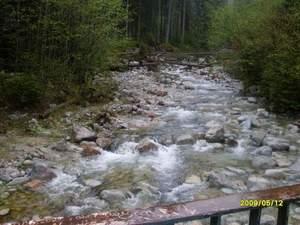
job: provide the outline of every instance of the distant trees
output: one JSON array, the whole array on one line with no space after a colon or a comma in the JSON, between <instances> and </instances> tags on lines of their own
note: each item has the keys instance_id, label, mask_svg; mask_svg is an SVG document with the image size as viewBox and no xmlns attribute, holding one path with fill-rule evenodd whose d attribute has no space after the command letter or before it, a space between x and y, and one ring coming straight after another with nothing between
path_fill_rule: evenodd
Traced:
<instances>
[{"instance_id":1,"label":"distant trees","mask_svg":"<svg viewBox=\"0 0 300 225\"><path fill-rule=\"evenodd\" d=\"M266 97L267 101L273 109L278 111L293 110L300 110L300 15L300 4L298 0L255 0L251 1L241 0L236 0L233 4L227 6L220 9L215 13L212 24L210 35L210 44L213 49L231 48L233 51L226 64L230 71L243 80L246 87L258 86L260 90L260 95Z\"/></svg>"},{"instance_id":2,"label":"distant trees","mask_svg":"<svg viewBox=\"0 0 300 225\"><path fill-rule=\"evenodd\" d=\"M207 37L212 11L224 4L225 0L143 0L125 0L125 4L129 5L131 20L128 27L129 31L129 36L141 40L141 39L151 44L158 45L164 43L171 43L174 45L182 45L184 44L199 48L207 48Z\"/></svg>"}]
</instances>

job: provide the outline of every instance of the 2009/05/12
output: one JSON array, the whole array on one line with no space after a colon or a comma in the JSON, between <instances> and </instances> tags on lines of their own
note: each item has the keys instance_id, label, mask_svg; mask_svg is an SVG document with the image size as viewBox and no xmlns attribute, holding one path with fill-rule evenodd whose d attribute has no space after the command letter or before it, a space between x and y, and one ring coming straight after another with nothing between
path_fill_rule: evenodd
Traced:
<instances>
[{"instance_id":1,"label":"2009/05/12","mask_svg":"<svg viewBox=\"0 0 300 225\"><path fill-rule=\"evenodd\" d=\"M272 207L273 206L278 207L282 207L283 205L283 200L241 200L240 202L240 206L243 207L259 207L261 206L266 207L264 206L268 207Z\"/></svg>"}]
</instances>

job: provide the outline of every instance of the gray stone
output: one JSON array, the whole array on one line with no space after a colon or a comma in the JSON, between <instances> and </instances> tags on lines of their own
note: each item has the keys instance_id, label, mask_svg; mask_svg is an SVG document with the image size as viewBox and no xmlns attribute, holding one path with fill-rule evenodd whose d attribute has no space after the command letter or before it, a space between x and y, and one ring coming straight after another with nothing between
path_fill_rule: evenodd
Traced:
<instances>
[{"instance_id":1,"label":"gray stone","mask_svg":"<svg viewBox=\"0 0 300 225\"><path fill-rule=\"evenodd\" d=\"M31 179L28 177L18 177L14 179L7 184L11 186L15 185L19 185L27 182Z\"/></svg>"},{"instance_id":2,"label":"gray stone","mask_svg":"<svg viewBox=\"0 0 300 225\"><path fill-rule=\"evenodd\" d=\"M290 133L294 134L298 133L300 129L299 128L299 127L293 124L289 124L288 127L289 134Z\"/></svg>"},{"instance_id":3,"label":"gray stone","mask_svg":"<svg viewBox=\"0 0 300 225\"><path fill-rule=\"evenodd\" d=\"M100 197L104 200L105 200L110 203L114 203L124 201L126 198L126 196L123 191L117 190L111 189L113 190L104 190L100 193Z\"/></svg>"},{"instance_id":4,"label":"gray stone","mask_svg":"<svg viewBox=\"0 0 300 225\"><path fill-rule=\"evenodd\" d=\"M290 170L291 170L295 172L300 172L300 158L298 158L298 159L291 167L290 165Z\"/></svg>"},{"instance_id":5,"label":"gray stone","mask_svg":"<svg viewBox=\"0 0 300 225\"><path fill-rule=\"evenodd\" d=\"M252 142L253 145L258 147L262 146L264 138L266 137L266 134L263 132L253 132L250 136L250 138Z\"/></svg>"},{"instance_id":6,"label":"gray stone","mask_svg":"<svg viewBox=\"0 0 300 225\"><path fill-rule=\"evenodd\" d=\"M275 225L275 221L276 221L275 217L270 215L262 215L261 219L261 223L259 224L264 225Z\"/></svg>"},{"instance_id":7,"label":"gray stone","mask_svg":"<svg viewBox=\"0 0 300 225\"><path fill-rule=\"evenodd\" d=\"M258 148L253 151L253 154L258 155L268 156L272 156L272 148L268 146L263 146L259 148Z\"/></svg>"},{"instance_id":8,"label":"gray stone","mask_svg":"<svg viewBox=\"0 0 300 225\"><path fill-rule=\"evenodd\" d=\"M262 190L268 187L270 187L270 182L266 179L262 177L256 176L250 176L248 179L247 185L250 190L253 191L258 190Z\"/></svg>"},{"instance_id":9,"label":"gray stone","mask_svg":"<svg viewBox=\"0 0 300 225\"><path fill-rule=\"evenodd\" d=\"M189 134L184 134L186 135L182 135L177 138L176 143L176 144L181 145L189 145L189 144L191 145L195 143L195 140L193 136Z\"/></svg>"},{"instance_id":10,"label":"gray stone","mask_svg":"<svg viewBox=\"0 0 300 225\"><path fill-rule=\"evenodd\" d=\"M248 99L247 99L249 103L257 103L257 99L254 97L248 97Z\"/></svg>"},{"instance_id":11,"label":"gray stone","mask_svg":"<svg viewBox=\"0 0 300 225\"><path fill-rule=\"evenodd\" d=\"M195 175L190 175L192 176L187 177L185 181L185 183L190 184L197 184L201 183L201 178L199 176Z\"/></svg>"},{"instance_id":12,"label":"gray stone","mask_svg":"<svg viewBox=\"0 0 300 225\"><path fill-rule=\"evenodd\" d=\"M106 149L110 148L110 147L112 144L112 140L111 138L99 137L101 138L97 138L96 142L98 146L102 148L102 149Z\"/></svg>"},{"instance_id":13,"label":"gray stone","mask_svg":"<svg viewBox=\"0 0 300 225\"><path fill-rule=\"evenodd\" d=\"M91 179L87 179L85 180L84 181L85 186L86 185L94 188L102 184L102 182L97 180Z\"/></svg>"},{"instance_id":14,"label":"gray stone","mask_svg":"<svg viewBox=\"0 0 300 225\"><path fill-rule=\"evenodd\" d=\"M274 162L271 157L261 156L259 157L254 157L251 162L252 162L252 166L257 169L269 169L273 167L275 163Z\"/></svg>"},{"instance_id":15,"label":"gray stone","mask_svg":"<svg viewBox=\"0 0 300 225\"><path fill-rule=\"evenodd\" d=\"M214 126L209 128L205 135L205 140L206 138L207 142L214 143L223 143L225 140L225 134L224 127L220 125L216 125Z\"/></svg>"},{"instance_id":16,"label":"gray stone","mask_svg":"<svg viewBox=\"0 0 300 225\"><path fill-rule=\"evenodd\" d=\"M32 170L30 174L31 176L31 178L45 181L49 181L56 177L56 175L51 169L40 163L36 163L35 165L34 163Z\"/></svg>"},{"instance_id":17,"label":"gray stone","mask_svg":"<svg viewBox=\"0 0 300 225\"><path fill-rule=\"evenodd\" d=\"M24 161L23 164L25 166L29 166L33 165L33 161L28 159Z\"/></svg>"},{"instance_id":18,"label":"gray stone","mask_svg":"<svg viewBox=\"0 0 300 225\"><path fill-rule=\"evenodd\" d=\"M64 139L63 139L57 143L53 148L55 150L60 152L73 151L78 151L82 150L81 148L73 144L72 144Z\"/></svg>"},{"instance_id":19,"label":"gray stone","mask_svg":"<svg viewBox=\"0 0 300 225\"><path fill-rule=\"evenodd\" d=\"M269 113L264 109L262 108L258 109L257 110L256 116L260 118L268 118L269 117Z\"/></svg>"},{"instance_id":20,"label":"gray stone","mask_svg":"<svg viewBox=\"0 0 300 225\"><path fill-rule=\"evenodd\" d=\"M289 144L288 140L280 138L270 137L266 137L263 142L264 145L269 146L271 147L273 151L288 151L289 149Z\"/></svg>"},{"instance_id":21,"label":"gray stone","mask_svg":"<svg viewBox=\"0 0 300 225\"><path fill-rule=\"evenodd\" d=\"M92 131L85 127L77 125L74 125L73 130L74 134L74 138L75 142L88 141L96 141L97 137L96 133Z\"/></svg>"},{"instance_id":22,"label":"gray stone","mask_svg":"<svg viewBox=\"0 0 300 225\"><path fill-rule=\"evenodd\" d=\"M10 213L10 209L8 208L4 208L6 209L1 209L0 212L0 216L5 216L9 214Z\"/></svg>"},{"instance_id":23,"label":"gray stone","mask_svg":"<svg viewBox=\"0 0 300 225\"><path fill-rule=\"evenodd\" d=\"M284 178L286 176L286 172L289 170L284 168L282 169L270 169L266 170L264 176L273 178L278 179Z\"/></svg>"},{"instance_id":24,"label":"gray stone","mask_svg":"<svg viewBox=\"0 0 300 225\"><path fill-rule=\"evenodd\" d=\"M153 140L146 138L139 142L140 143L136 146L136 150L141 153L145 153L149 152L156 151L158 150L158 146L157 145Z\"/></svg>"},{"instance_id":25,"label":"gray stone","mask_svg":"<svg viewBox=\"0 0 300 225\"><path fill-rule=\"evenodd\" d=\"M0 194L0 199L4 200L8 198L10 195L10 193L8 192L4 192Z\"/></svg>"},{"instance_id":26,"label":"gray stone","mask_svg":"<svg viewBox=\"0 0 300 225\"><path fill-rule=\"evenodd\" d=\"M0 168L0 180L7 182L9 182L15 178L22 176L21 172L16 168L14 167L9 166L9 167L4 168Z\"/></svg>"}]
</instances>

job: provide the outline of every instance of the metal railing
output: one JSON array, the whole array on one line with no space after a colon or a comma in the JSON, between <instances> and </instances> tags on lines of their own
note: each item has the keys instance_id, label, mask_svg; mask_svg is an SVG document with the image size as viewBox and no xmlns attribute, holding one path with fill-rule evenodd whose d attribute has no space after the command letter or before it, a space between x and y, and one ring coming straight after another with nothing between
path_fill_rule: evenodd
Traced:
<instances>
[{"instance_id":1,"label":"metal railing","mask_svg":"<svg viewBox=\"0 0 300 225\"><path fill-rule=\"evenodd\" d=\"M289 204L300 200L300 184L295 185L247 193L242 193L211 199L164 206L153 207L146 209L139 209L131 211L127 211L103 213L97 213L85 216L66 217L45 219L38 221L31 221L16 224L21 225L83 225L91 225L95 224L108 225L172 225L177 223L210 218L210 225L221 225L222 215L224 215L246 211L250 211L249 216L249 225L260 225L261 210L265 206L247 207L241 206L241 200L283 200L283 205L278 208L277 225L288 225L289 209Z\"/></svg>"}]
</instances>

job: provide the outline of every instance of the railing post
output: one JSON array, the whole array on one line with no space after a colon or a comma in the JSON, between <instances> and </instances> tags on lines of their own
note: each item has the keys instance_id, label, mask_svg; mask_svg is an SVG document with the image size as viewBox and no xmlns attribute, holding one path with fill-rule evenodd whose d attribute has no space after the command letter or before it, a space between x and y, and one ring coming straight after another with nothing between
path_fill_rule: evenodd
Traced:
<instances>
[{"instance_id":1,"label":"railing post","mask_svg":"<svg viewBox=\"0 0 300 225\"><path fill-rule=\"evenodd\" d=\"M289 209L289 203L285 202L284 201L283 206L279 207L278 208L278 214L277 221L277 225L288 225Z\"/></svg>"},{"instance_id":2,"label":"railing post","mask_svg":"<svg viewBox=\"0 0 300 225\"><path fill-rule=\"evenodd\" d=\"M261 213L261 208L256 208L258 209L251 209L250 212L249 221L249 225L260 225Z\"/></svg>"},{"instance_id":3,"label":"railing post","mask_svg":"<svg viewBox=\"0 0 300 225\"><path fill-rule=\"evenodd\" d=\"M210 225L221 225L221 216L212 216L210 220Z\"/></svg>"}]
</instances>

